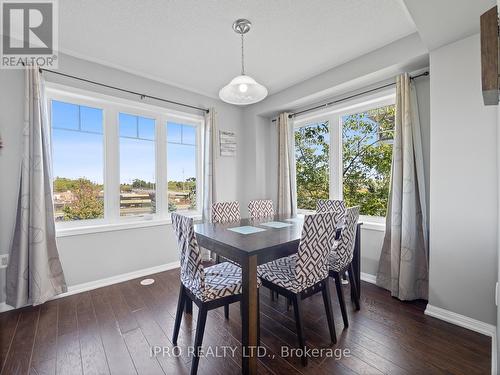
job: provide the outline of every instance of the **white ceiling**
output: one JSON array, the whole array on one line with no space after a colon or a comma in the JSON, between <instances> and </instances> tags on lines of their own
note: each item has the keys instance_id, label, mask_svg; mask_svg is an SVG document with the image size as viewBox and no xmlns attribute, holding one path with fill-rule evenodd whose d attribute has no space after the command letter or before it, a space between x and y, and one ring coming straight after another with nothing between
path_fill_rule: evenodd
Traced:
<instances>
[{"instance_id":1,"label":"white ceiling","mask_svg":"<svg viewBox=\"0 0 500 375\"><path fill-rule=\"evenodd\" d=\"M432 50L479 32L480 28L480 15L492 7L496 5L496 0L441 0L437 1L409 0L404 1L418 29L419 34L429 50Z\"/></svg>"},{"instance_id":2,"label":"white ceiling","mask_svg":"<svg viewBox=\"0 0 500 375\"><path fill-rule=\"evenodd\" d=\"M240 72L240 39L230 28L236 18L249 18L254 25L245 40L247 73L269 88L272 94L336 66L415 32L415 26L401 0L202 0L85 0L65 0L59 2L60 14L60 48L62 52L115 67L200 93L216 97L220 88Z\"/></svg>"}]
</instances>

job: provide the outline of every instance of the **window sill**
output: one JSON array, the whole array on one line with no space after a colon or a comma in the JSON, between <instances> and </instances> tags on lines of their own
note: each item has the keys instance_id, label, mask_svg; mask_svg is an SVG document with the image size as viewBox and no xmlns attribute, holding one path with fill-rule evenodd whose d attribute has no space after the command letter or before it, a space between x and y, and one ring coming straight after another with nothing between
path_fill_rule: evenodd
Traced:
<instances>
[{"instance_id":1,"label":"window sill","mask_svg":"<svg viewBox=\"0 0 500 375\"><path fill-rule=\"evenodd\" d=\"M165 219L141 220L127 221L123 222L92 225L86 225L70 227L56 227L56 238L91 234L106 232L118 231L150 227L166 225L171 225L171 218L163 218ZM194 215L186 214L196 220L201 220L201 214L192 214Z\"/></svg>"}]
</instances>

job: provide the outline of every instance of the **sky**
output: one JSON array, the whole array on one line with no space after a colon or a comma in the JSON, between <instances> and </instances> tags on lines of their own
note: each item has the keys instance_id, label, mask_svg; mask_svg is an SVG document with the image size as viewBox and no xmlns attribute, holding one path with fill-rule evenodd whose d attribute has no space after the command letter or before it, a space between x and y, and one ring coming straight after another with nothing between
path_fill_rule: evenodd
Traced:
<instances>
[{"instance_id":1,"label":"sky","mask_svg":"<svg viewBox=\"0 0 500 375\"><path fill-rule=\"evenodd\" d=\"M52 129L53 173L54 177L63 177L73 179L84 177L98 184L103 184L104 156L103 127L103 110L56 101L52 101ZM120 113L119 117L120 135L120 183L131 183L133 179L140 179L149 182L155 182L155 151L154 134L155 120L147 118ZM168 122L167 127L167 166L168 180L181 181L191 177L196 177L196 129L192 126Z\"/></svg>"}]
</instances>

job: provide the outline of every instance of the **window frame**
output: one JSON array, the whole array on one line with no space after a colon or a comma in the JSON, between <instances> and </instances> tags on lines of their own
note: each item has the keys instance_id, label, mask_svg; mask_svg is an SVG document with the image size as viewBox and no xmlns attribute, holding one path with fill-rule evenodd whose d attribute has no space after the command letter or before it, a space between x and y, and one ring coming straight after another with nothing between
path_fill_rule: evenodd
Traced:
<instances>
[{"instance_id":1,"label":"window frame","mask_svg":"<svg viewBox=\"0 0 500 375\"><path fill-rule=\"evenodd\" d=\"M343 172L342 117L353 114L359 113L376 108L391 105L395 105L396 94L394 89L385 89L374 94L368 95L302 115L294 117L293 132L298 129L315 123L328 121L330 137L329 174L329 199L343 199L343 181L342 174ZM364 215L360 215L360 220L369 225L363 225L369 229L380 230L385 230L385 217ZM298 208L298 212L302 214L311 212L313 210L302 209Z\"/></svg>"},{"instance_id":2,"label":"window frame","mask_svg":"<svg viewBox=\"0 0 500 375\"><path fill-rule=\"evenodd\" d=\"M182 212L196 219L201 218L203 197L203 158L204 148L203 131L205 124L204 116L169 109L162 107L104 94L97 92L72 87L55 83L46 82L46 101L50 127L52 133L52 100L59 101L101 109L103 113L103 150L104 218L61 222L56 222L56 233L58 237L80 234L162 225L171 223L171 215L168 211L168 172L167 149L168 145L167 134L167 122L171 121L196 127L196 181L197 196L196 209ZM120 148L119 113L123 113L150 118L155 121L155 171L156 213L128 216L120 216Z\"/></svg>"}]
</instances>

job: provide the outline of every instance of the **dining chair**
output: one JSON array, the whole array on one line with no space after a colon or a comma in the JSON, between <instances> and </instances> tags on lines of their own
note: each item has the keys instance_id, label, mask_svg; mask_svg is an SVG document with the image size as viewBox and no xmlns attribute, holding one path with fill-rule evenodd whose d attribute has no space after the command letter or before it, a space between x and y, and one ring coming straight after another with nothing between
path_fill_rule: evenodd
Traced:
<instances>
[{"instance_id":1,"label":"dining chair","mask_svg":"<svg viewBox=\"0 0 500 375\"><path fill-rule=\"evenodd\" d=\"M272 200L267 200L261 199L263 200L250 200L248 207L249 213L251 219L256 219L260 218L271 217L275 215L275 213Z\"/></svg>"},{"instance_id":2,"label":"dining chair","mask_svg":"<svg viewBox=\"0 0 500 375\"><path fill-rule=\"evenodd\" d=\"M231 201L229 202L221 202L213 203L211 209L211 219L212 223L223 223L234 222L239 221L241 216L240 213L240 206L238 201Z\"/></svg>"},{"instance_id":3,"label":"dining chair","mask_svg":"<svg viewBox=\"0 0 500 375\"><path fill-rule=\"evenodd\" d=\"M330 211L335 213L338 218L339 216L345 217L346 207L344 200L332 200L318 199L316 206L316 212L321 213ZM341 280L341 284L348 284L347 279L344 274ZM339 237L339 233L337 233L335 245Z\"/></svg>"},{"instance_id":4,"label":"dining chair","mask_svg":"<svg viewBox=\"0 0 500 375\"><path fill-rule=\"evenodd\" d=\"M212 204L211 211L211 223L227 223L239 221L241 216L240 213L240 206L238 201L231 201L227 202L217 202ZM228 261L237 265L237 263L233 261L221 256L217 254L216 257L216 263L220 263L222 261ZM224 314L226 319L230 318L229 317L229 303L224 306Z\"/></svg>"},{"instance_id":5,"label":"dining chair","mask_svg":"<svg viewBox=\"0 0 500 375\"><path fill-rule=\"evenodd\" d=\"M339 222L340 224L339 217L344 217L346 210L345 202L342 200L328 200L320 199L318 200L317 201L316 208L316 212L319 213L330 212L334 212L336 216L337 222Z\"/></svg>"},{"instance_id":6,"label":"dining chair","mask_svg":"<svg viewBox=\"0 0 500 375\"><path fill-rule=\"evenodd\" d=\"M354 275L354 269L352 263L354 252L354 247L360 208L358 205L347 209L346 213L344 226L339 239L335 244L332 252L329 257L329 275L334 278L339 302L344 323L344 327L348 328L348 319L345 301L342 288L341 277L347 272L349 277L350 285L354 292L354 301L356 310L360 310L359 294Z\"/></svg>"},{"instance_id":7,"label":"dining chair","mask_svg":"<svg viewBox=\"0 0 500 375\"><path fill-rule=\"evenodd\" d=\"M331 304L329 284L328 262L335 236L337 223L333 211L320 214L305 215L301 237L297 254L275 260L258 266L258 273L263 285L291 300L293 305L299 346L303 350L302 365L307 366L307 357L305 347L305 341L302 317L302 300L320 292L322 293L329 330L332 343L336 343L336 336Z\"/></svg>"},{"instance_id":8,"label":"dining chair","mask_svg":"<svg viewBox=\"0 0 500 375\"><path fill-rule=\"evenodd\" d=\"M178 336L184 307L188 299L195 303L199 308L195 337L193 357L190 374L195 375L199 364L199 358L208 311L234 302L241 302L242 291L241 268L231 262L224 262L204 268L200 249L194 232L193 219L176 213L172 213L172 221L180 253L180 276L181 282L173 334L173 344L177 345ZM257 284L260 285L260 279Z\"/></svg>"}]
</instances>

